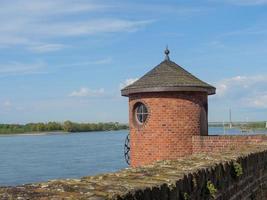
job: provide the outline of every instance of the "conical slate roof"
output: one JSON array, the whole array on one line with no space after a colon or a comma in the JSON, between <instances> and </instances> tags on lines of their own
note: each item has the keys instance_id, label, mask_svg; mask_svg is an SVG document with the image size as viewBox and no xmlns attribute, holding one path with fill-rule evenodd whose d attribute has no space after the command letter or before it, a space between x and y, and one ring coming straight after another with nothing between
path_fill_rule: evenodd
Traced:
<instances>
[{"instance_id":1,"label":"conical slate roof","mask_svg":"<svg viewBox=\"0 0 267 200\"><path fill-rule=\"evenodd\" d=\"M216 88L202 81L175 63L169 60L168 54L165 60L146 74L138 80L132 84L122 89L121 92L122 96L128 96L135 93L155 92L182 91L194 91L205 92L209 95L215 94Z\"/></svg>"}]
</instances>

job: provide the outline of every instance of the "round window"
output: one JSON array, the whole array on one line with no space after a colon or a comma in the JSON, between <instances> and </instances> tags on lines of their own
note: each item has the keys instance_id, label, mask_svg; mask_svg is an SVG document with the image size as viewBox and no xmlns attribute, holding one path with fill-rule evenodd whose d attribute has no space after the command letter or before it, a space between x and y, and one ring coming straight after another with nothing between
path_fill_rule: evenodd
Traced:
<instances>
[{"instance_id":1,"label":"round window","mask_svg":"<svg viewBox=\"0 0 267 200\"><path fill-rule=\"evenodd\" d=\"M148 115L148 111L146 106L142 103L137 103L136 107L135 108L135 117L137 121L139 124L143 124L147 119Z\"/></svg>"}]
</instances>

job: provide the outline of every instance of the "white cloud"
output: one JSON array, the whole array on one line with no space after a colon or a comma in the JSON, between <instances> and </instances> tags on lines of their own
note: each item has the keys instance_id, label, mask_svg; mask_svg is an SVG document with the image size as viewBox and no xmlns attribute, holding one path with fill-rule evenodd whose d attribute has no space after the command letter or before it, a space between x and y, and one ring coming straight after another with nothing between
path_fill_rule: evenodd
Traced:
<instances>
[{"instance_id":1,"label":"white cloud","mask_svg":"<svg viewBox=\"0 0 267 200\"><path fill-rule=\"evenodd\" d=\"M97 89L93 90L95 89L85 88L87 87L81 87L83 88L78 89L80 90L74 91L68 96L73 97L95 97L102 96L105 92L103 88Z\"/></svg>"},{"instance_id":2,"label":"white cloud","mask_svg":"<svg viewBox=\"0 0 267 200\"><path fill-rule=\"evenodd\" d=\"M237 76L219 81L216 85L217 91L217 96L221 97L222 96L226 96L228 92L235 91L233 90L240 89L248 90L251 89L255 89L255 87L263 86L263 85L267 83L267 76L262 75L259 75L255 76Z\"/></svg>"},{"instance_id":3,"label":"white cloud","mask_svg":"<svg viewBox=\"0 0 267 200\"><path fill-rule=\"evenodd\" d=\"M41 37L67 37L74 36L91 35L95 35L105 33L127 32L131 32L136 31L141 28L148 24L152 23L152 20L147 20L135 21L119 19L93 19L91 20L71 22L57 22L43 23L42 25L38 24L31 25L32 29L30 33L25 33L31 35L38 35Z\"/></svg>"},{"instance_id":4,"label":"white cloud","mask_svg":"<svg viewBox=\"0 0 267 200\"><path fill-rule=\"evenodd\" d=\"M257 95L256 95L253 97L247 99L248 105L252 107L259 108L267 108L267 94L259 94Z\"/></svg>"},{"instance_id":5,"label":"white cloud","mask_svg":"<svg viewBox=\"0 0 267 200\"><path fill-rule=\"evenodd\" d=\"M249 27L244 29L236 30L224 33L220 35L219 34L219 38L229 37L238 36L246 35L247 36L264 35L266 35L267 33L266 27L262 26L263 27L258 26L256 27Z\"/></svg>"},{"instance_id":6,"label":"white cloud","mask_svg":"<svg viewBox=\"0 0 267 200\"><path fill-rule=\"evenodd\" d=\"M29 74L44 73L43 68L44 70L45 64L41 62L34 63L30 63L26 64L27 63L13 62L9 62L11 63L4 64L0 64L0 75L22 75Z\"/></svg>"},{"instance_id":7,"label":"white cloud","mask_svg":"<svg viewBox=\"0 0 267 200\"><path fill-rule=\"evenodd\" d=\"M235 107L250 108L260 108L262 109L267 108L267 75L256 75L252 76L237 76L230 78L224 79L215 84L217 89L217 94L212 97L212 101L214 101L218 104L226 105Z\"/></svg>"},{"instance_id":8,"label":"white cloud","mask_svg":"<svg viewBox=\"0 0 267 200\"><path fill-rule=\"evenodd\" d=\"M0 47L4 48L11 47L18 45L26 46L30 50L43 53L62 49L62 46L58 46L60 42L55 42L56 39L64 37L73 37L86 36L124 32L131 32L136 31L154 22L150 17L141 19L129 19L129 15L136 16L137 12L145 13L147 17L152 15L153 19L157 17L158 13L172 13L178 15L186 15L206 11L206 7L175 6L171 5L146 3L142 4L122 2L118 2L82 0L62 0L58 1L52 0L29 0L25 1L21 0L14 0L10 1L5 1L1 2L0 13ZM114 12L122 12L126 13L127 19L119 16L114 18ZM113 17L104 17L108 15Z\"/></svg>"},{"instance_id":9,"label":"white cloud","mask_svg":"<svg viewBox=\"0 0 267 200\"><path fill-rule=\"evenodd\" d=\"M17 15L30 16L34 15L39 16L45 16L49 15L54 16L64 14L85 12L96 11L103 11L111 7L113 7L112 6L100 4L101 3L93 3L92 1L80 0L75 1L69 0L62 0L58 1L48 0L45 1L41 0L29 0L25 1L21 0L12 0L12 2L9 1L1 2L0 14L8 14L12 12L16 13Z\"/></svg>"},{"instance_id":10,"label":"white cloud","mask_svg":"<svg viewBox=\"0 0 267 200\"><path fill-rule=\"evenodd\" d=\"M1 100L0 103L0 113L2 113L3 115L3 113L7 114L8 113L12 110L14 109L12 102L9 100Z\"/></svg>"},{"instance_id":11,"label":"white cloud","mask_svg":"<svg viewBox=\"0 0 267 200\"><path fill-rule=\"evenodd\" d=\"M0 33L0 48L4 48L9 47L15 45L23 45L27 44L30 45L31 43L32 42L28 39L20 36L13 35L3 34Z\"/></svg>"},{"instance_id":12,"label":"white cloud","mask_svg":"<svg viewBox=\"0 0 267 200\"><path fill-rule=\"evenodd\" d=\"M142 1L144 2L132 3L126 3L121 6L117 6L125 10L129 13L129 12L133 12L136 13L137 11L140 12L149 13L150 15L165 14L174 14L182 16L191 16L195 14L204 13L205 13L210 10L210 8L206 6L188 6L180 4L179 5L175 4L158 3L154 2L153 4Z\"/></svg>"},{"instance_id":13,"label":"white cloud","mask_svg":"<svg viewBox=\"0 0 267 200\"><path fill-rule=\"evenodd\" d=\"M3 107L6 108L10 108L12 105L11 101L7 100L3 102Z\"/></svg>"},{"instance_id":14,"label":"white cloud","mask_svg":"<svg viewBox=\"0 0 267 200\"><path fill-rule=\"evenodd\" d=\"M112 62L112 58L111 57L108 57L104 58L96 60L91 60L90 62L90 60L82 62L77 62L66 64L58 65L58 67L63 68L79 67L87 67L91 65L101 65L110 64Z\"/></svg>"},{"instance_id":15,"label":"white cloud","mask_svg":"<svg viewBox=\"0 0 267 200\"><path fill-rule=\"evenodd\" d=\"M110 57L106 57L108 58L105 58L93 61L89 62L86 63L88 64L97 64L95 65L109 64L112 62L112 58Z\"/></svg>"},{"instance_id":16,"label":"white cloud","mask_svg":"<svg viewBox=\"0 0 267 200\"><path fill-rule=\"evenodd\" d=\"M51 73L56 68L53 66L49 66L47 63L43 62L36 62L26 63L14 61L13 62L5 63L0 63L0 76L8 76L21 75L36 74L40 74ZM94 60L90 61L90 60L84 62L80 62L65 64L56 64L57 68L68 68L87 67L91 65L102 65L109 64L113 61L111 57L107 57L98 60ZM49 48L45 50L48 51Z\"/></svg>"},{"instance_id":17,"label":"white cloud","mask_svg":"<svg viewBox=\"0 0 267 200\"><path fill-rule=\"evenodd\" d=\"M10 1L1 2L0 13L0 47L8 47L16 45L23 45L34 51L44 52L58 50L59 50L63 47L58 44L51 44L48 40L66 37L75 37L83 35L96 35L104 33L130 32L135 31L153 22L149 20L129 20L118 18L104 18L95 16L93 17L88 15L98 12L111 11L116 7L111 5L103 5L103 4L90 1L80 0L76 1L68 0L63 0L59 1L49 0L44 1L38 0L28 0L26 1L18 0ZM43 45L37 45L41 43Z\"/></svg>"},{"instance_id":18,"label":"white cloud","mask_svg":"<svg viewBox=\"0 0 267 200\"><path fill-rule=\"evenodd\" d=\"M254 6L261 5L265 5L267 4L267 0L227 0L227 2L237 5L248 6Z\"/></svg>"},{"instance_id":19,"label":"white cloud","mask_svg":"<svg viewBox=\"0 0 267 200\"><path fill-rule=\"evenodd\" d=\"M121 82L119 86L120 88L121 89L133 83L139 79L137 78L128 78L130 79L126 79L122 84Z\"/></svg>"},{"instance_id":20,"label":"white cloud","mask_svg":"<svg viewBox=\"0 0 267 200\"><path fill-rule=\"evenodd\" d=\"M217 48L225 48L225 44L221 41L216 40L212 41L209 43L209 46Z\"/></svg>"},{"instance_id":21,"label":"white cloud","mask_svg":"<svg viewBox=\"0 0 267 200\"><path fill-rule=\"evenodd\" d=\"M40 44L42 45L38 45L29 47L30 50L34 52L39 53L51 52L60 50L64 48L65 47L67 46L60 44Z\"/></svg>"}]
</instances>

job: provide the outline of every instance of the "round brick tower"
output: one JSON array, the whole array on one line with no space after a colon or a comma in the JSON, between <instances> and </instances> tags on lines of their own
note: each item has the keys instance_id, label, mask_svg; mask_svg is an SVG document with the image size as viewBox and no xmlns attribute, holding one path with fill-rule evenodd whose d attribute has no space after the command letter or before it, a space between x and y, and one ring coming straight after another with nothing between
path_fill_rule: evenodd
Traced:
<instances>
[{"instance_id":1,"label":"round brick tower","mask_svg":"<svg viewBox=\"0 0 267 200\"><path fill-rule=\"evenodd\" d=\"M176 159L188 155L192 154L192 135L208 135L208 95L215 94L216 89L212 86L200 80L169 59L169 51L167 48L165 51L166 56L165 60L134 83L121 90L122 95L129 97L129 107L130 147L129 155L130 159L130 166L135 167L150 164L156 161Z\"/></svg>"}]
</instances>

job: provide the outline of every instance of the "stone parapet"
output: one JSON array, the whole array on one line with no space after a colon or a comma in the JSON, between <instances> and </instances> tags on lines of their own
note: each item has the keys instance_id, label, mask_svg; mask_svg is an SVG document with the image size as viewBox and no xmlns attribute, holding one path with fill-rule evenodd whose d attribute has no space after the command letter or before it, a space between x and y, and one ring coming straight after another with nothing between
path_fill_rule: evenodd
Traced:
<instances>
[{"instance_id":1,"label":"stone parapet","mask_svg":"<svg viewBox=\"0 0 267 200\"><path fill-rule=\"evenodd\" d=\"M0 200L26 199L37 200L56 200L71 199L80 200L84 199L95 200L107 199L126 200L131 200L135 199L139 200L176 200L183 199L187 200L192 199L206 200L211 198L216 199L228 200L247 199L264 200L267 196L267 143L249 144L238 149L230 149L220 152L194 154L185 158L169 161L161 161L152 165L136 168L125 169L116 173L112 173L95 176L84 177L79 179L56 180L43 183L30 184L14 187L0 187Z\"/></svg>"}]
</instances>

